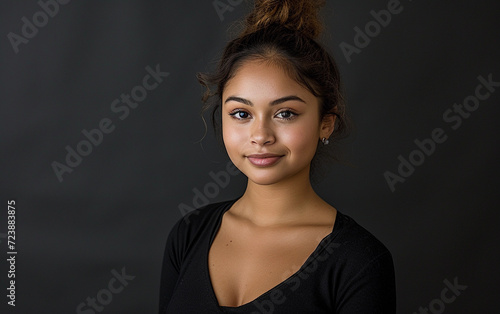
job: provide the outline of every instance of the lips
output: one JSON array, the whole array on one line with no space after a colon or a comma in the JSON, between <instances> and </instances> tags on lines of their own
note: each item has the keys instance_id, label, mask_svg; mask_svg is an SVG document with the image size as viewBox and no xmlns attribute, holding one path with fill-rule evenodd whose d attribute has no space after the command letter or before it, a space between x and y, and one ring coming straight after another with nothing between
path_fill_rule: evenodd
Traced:
<instances>
[{"instance_id":1,"label":"lips","mask_svg":"<svg viewBox=\"0 0 500 314\"><path fill-rule=\"evenodd\" d=\"M271 166L275 164L281 159L282 155L272 154L253 154L247 156L248 160L254 165L260 167L267 167Z\"/></svg>"}]
</instances>

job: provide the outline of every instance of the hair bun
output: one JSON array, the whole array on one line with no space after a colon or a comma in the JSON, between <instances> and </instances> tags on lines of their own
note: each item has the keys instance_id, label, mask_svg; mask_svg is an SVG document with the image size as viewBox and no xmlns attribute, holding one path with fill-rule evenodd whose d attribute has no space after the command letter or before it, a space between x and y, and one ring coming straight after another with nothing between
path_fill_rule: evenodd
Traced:
<instances>
[{"instance_id":1,"label":"hair bun","mask_svg":"<svg viewBox=\"0 0 500 314\"><path fill-rule=\"evenodd\" d=\"M298 31L312 38L317 38L322 29L322 24L318 17L319 8L324 5L324 1L318 0L255 0L255 6L253 11L248 16L246 20L246 27L244 34L251 33L273 24L278 24L292 30Z\"/></svg>"}]
</instances>

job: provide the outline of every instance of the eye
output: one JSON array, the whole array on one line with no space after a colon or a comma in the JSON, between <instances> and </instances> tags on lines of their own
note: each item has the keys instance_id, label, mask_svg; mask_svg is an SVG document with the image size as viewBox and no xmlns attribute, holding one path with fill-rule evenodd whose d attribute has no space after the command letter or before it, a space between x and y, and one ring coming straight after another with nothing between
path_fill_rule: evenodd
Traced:
<instances>
[{"instance_id":1,"label":"eye","mask_svg":"<svg viewBox=\"0 0 500 314\"><path fill-rule=\"evenodd\" d=\"M241 120L249 118L249 116L250 116L248 112L240 110L236 110L230 113L229 114L229 115L236 119Z\"/></svg>"},{"instance_id":2,"label":"eye","mask_svg":"<svg viewBox=\"0 0 500 314\"><path fill-rule=\"evenodd\" d=\"M298 115L290 110L284 110L280 112L276 115L279 119L288 120L292 119Z\"/></svg>"}]
</instances>

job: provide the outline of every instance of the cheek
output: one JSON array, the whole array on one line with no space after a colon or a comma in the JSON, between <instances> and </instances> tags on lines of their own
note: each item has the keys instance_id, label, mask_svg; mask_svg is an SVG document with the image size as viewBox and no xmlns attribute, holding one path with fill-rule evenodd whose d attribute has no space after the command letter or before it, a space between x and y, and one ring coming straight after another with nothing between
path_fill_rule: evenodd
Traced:
<instances>
[{"instance_id":1,"label":"cheek","mask_svg":"<svg viewBox=\"0 0 500 314\"><path fill-rule=\"evenodd\" d=\"M238 132L232 125L231 121L225 121L225 119L223 119L222 124L222 135L224 144L228 153L231 155L232 152L236 152L236 151L243 141L241 132Z\"/></svg>"},{"instance_id":2,"label":"cheek","mask_svg":"<svg viewBox=\"0 0 500 314\"><path fill-rule=\"evenodd\" d=\"M283 135L282 139L292 151L301 153L303 155L314 155L317 146L317 142L319 138L319 134L318 127L313 123L308 122L297 126L298 127L290 128L287 133L286 131Z\"/></svg>"}]
</instances>

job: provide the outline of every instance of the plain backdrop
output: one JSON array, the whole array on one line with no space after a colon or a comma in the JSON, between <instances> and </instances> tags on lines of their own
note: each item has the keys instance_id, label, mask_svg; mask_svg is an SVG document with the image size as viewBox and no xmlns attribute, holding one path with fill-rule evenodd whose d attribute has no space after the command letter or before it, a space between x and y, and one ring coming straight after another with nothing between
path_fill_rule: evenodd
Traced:
<instances>
[{"instance_id":1,"label":"plain backdrop","mask_svg":"<svg viewBox=\"0 0 500 314\"><path fill-rule=\"evenodd\" d=\"M203 203L232 199L244 192L245 178L242 174L228 175L230 184L217 184L214 175L224 176L229 158L216 142L211 129L201 143L205 130L200 114L202 90L195 77L197 72L212 70L225 44L234 34L234 25L251 9L251 3L236 0L206 1L73 1L55 6L53 1L3 1L0 5L0 253L1 313L78 313L91 298L99 297L104 304L101 313L157 313L160 271L165 241L173 224L182 217L182 211ZM337 60L347 92L348 107L356 128L343 147L349 164L334 164L316 190L323 198L376 235L393 253L397 278L398 313L419 313L419 308L430 308L428 313L498 313L498 303L500 219L498 196L499 156L498 126L500 86L500 60L498 2L490 0L464 1L395 0L329 1L321 13L326 27L321 40ZM16 307L7 306L7 200L16 200ZM109 284L123 269L129 278L119 292L109 292ZM447 281L467 287L459 291L445 290L446 304L441 297ZM389 7L395 12L381 24L374 18ZM144 89L144 77L151 71L163 72L156 79L145 80L151 90ZM68 167L68 148L87 154L79 160L73 156ZM127 107L120 98L131 93L139 100ZM95 135L95 145L87 146L85 132ZM91 131L100 127L107 131L101 137ZM52 165L66 165L58 176ZM439 143L429 144L433 134L438 134ZM347 56L343 47L356 51ZM390 171L392 187L387 180ZM417 166L401 165L412 162Z\"/></svg>"}]
</instances>

